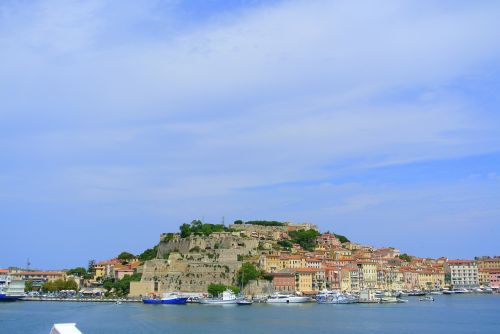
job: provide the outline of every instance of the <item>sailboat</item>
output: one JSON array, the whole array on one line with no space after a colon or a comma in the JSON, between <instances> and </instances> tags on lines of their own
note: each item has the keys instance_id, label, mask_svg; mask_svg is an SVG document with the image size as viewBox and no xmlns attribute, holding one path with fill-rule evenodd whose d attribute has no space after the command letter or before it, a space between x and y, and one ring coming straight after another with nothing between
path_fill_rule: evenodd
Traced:
<instances>
[{"instance_id":1,"label":"sailboat","mask_svg":"<svg viewBox=\"0 0 500 334\"><path fill-rule=\"evenodd\" d=\"M244 273L242 270L242 275L240 287L240 293L242 294L241 298L237 300L237 304L241 306L248 306L253 304L253 302L252 300L248 300L244 298L243 293L243 283Z\"/></svg>"}]
</instances>

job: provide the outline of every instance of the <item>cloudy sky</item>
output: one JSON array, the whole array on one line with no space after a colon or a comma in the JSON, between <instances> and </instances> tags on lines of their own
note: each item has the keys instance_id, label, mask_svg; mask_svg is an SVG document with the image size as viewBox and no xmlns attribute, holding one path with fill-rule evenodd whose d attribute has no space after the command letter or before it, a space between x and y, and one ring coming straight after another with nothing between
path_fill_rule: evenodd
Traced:
<instances>
[{"instance_id":1,"label":"cloudy sky","mask_svg":"<svg viewBox=\"0 0 500 334\"><path fill-rule=\"evenodd\" d=\"M394 246L413 255L456 258L500 254L500 67L500 3L496 1L319 1L200 0L0 1L0 221L2 232L0 267L24 266L28 257L36 268L58 268L85 265L89 259L108 259L123 250L139 253L158 242L160 232L175 231L180 224L199 218L211 223L236 220L267 219L315 223L322 229L343 234L356 241L378 246Z\"/></svg>"}]
</instances>

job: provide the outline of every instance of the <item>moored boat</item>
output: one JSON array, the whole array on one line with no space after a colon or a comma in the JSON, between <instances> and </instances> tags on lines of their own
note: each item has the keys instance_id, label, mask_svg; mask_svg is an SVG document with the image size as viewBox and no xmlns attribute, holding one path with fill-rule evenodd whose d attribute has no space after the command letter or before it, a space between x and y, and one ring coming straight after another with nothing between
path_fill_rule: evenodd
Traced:
<instances>
[{"instance_id":1,"label":"moored boat","mask_svg":"<svg viewBox=\"0 0 500 334\"><path fill-rule=\"evenodd\" d=\"M16 296L8 295L4 293L0 293L0 302L13 302L21 299L23 297L21 296Z\"/></svg>"},{"instance_id":2,"label":"moored boat","mask_svg":"<svg viewBox=\"0 0 500 334\"><path fill-rule=\"evenodd\" d=\"M246 306L254 304L252 300L243 299L239 299L238 301L237 299L237 304L242 306Z\"/></svg>"},{"instance_id":3,"label":"moored boat","mask_svg":"<svg viewBox=\"0 0 500 334\"><path fill-rule=\"evenodd\" d=\"M427 294L423 291L422 291L415 290L415 291L410 292L409 291L408 296L424 296Z\"/></svg>"},{"instance_id":4,"label":"moored boat","mask_svg":"<svg viewBox=\"0 0 500 334\"><path fill-rule=\"evenodd\" d=\"M428 301L433 302L436 300L431 296L427 296L422 298L418 299L421 301Z\"/></svg>"},{"instance_id":5,"label":"moored boat","mask_svg":"<svg viewBox=\"0 0 500 334\"><path fill-rule=\"evenodd\" d=\"M227 289L217 298L206 298L200 299L199 303L201 304L210 305L222 305L233 304L237 304L238 300L234 292L229 289Z\"/></svg>"},{"instance_id":6,"label":"moored boat","mask_svg":"<svg viewBox=\"0 0 500 334\"><path fill-rule=\"evenodd\" d=\"M188 299L188 297L181 296L174 292L169 292L171 293L164 293L161 299L143 299L143 303L146 304L186 304Z\"/></svg>"},{"instance_id":7,"label":"moored boat","mask_svg":"<svg viewBox=\"0 0 500 334\"><path fill-rule=\"evenodd\" d=\"M316 296L316 302L319 304L349 304L356 303L357 299L353 296L349 294L345 294L338 291L322 291L321 293Z\"/></svg>"},{"instance_id":8,"label":"moored boat","mask_svg":"<svg viewBox=\"0 0 500 334\"><path fill-rule=\"evenodd\" d=\"M268 303L288 303L286 304L293 303L303 303L310 302L312 298L305 296L300 296L284 294L276 293L268 297L267 302Z\"/></svg>"}]
</instances>

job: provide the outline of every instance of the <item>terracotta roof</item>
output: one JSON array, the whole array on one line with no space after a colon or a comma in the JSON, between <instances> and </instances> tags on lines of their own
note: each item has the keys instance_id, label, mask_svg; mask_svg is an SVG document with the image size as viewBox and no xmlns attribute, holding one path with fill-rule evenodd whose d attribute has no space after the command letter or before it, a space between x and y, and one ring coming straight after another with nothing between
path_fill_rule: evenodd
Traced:
<instances>
[{"instance_id":1,"label":"terracotta roof","mask_svg":"<svg viewBox=\"0 0 500 334\"><path fill-rule=\"evenodd\" d=\"M448 263L457 264L463 263L466 264L470 264L475 262L472 260L462 260L458 259L460 260L448 260Z\"/></svg>"},{"instance_id":2,"label":"terracotta roof","mask_svg":"<svg viewBox=\"0 0 500 334\"><path fill-rule=\"evenodd\" d=\"M298 268L294 270L297 272L315 272L324 271L324 269L312 268Z\"/></svg>"}]
</instances>

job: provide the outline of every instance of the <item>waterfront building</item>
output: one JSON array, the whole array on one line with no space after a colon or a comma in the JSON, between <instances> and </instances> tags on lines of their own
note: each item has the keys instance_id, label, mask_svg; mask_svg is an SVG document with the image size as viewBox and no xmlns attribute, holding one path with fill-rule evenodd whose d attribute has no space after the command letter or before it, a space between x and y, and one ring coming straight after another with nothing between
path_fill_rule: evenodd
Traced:
<instances>
[{"instance_id":1,"label":"waterfront building","mask_svg":"<svg viewBox=\"0 0 500 334\"><path fill-rule=\"evenodd\" d=\"M418 272L410 267L404 266L405 267L401 267L401 269L403 273L403 277L404 283L403 285L405 290L411 290L415 289L419 287Z\"/></svg>"},{"instance_id":2,"label":"waterfront building","mask_svg":"<svg viewBox=\"0 0 500 334\"><path fill-rule=\"evenodd\" d=\"M490 269L489 272L489 283L491 288L496 289L500 289L500 269Z\"/></svg>"},{"instance_id":3,"label":"waterfront building","mask_svg":"<svg viewBox=\"0 0 500 334\"><path fill-rule=\"evenodd\" d=\"M490 280L490 270L486 269L478 269L478 272L479 284L481 287L486 286L490 286L491 281Z\"/></svg>"},{"instance_id":4,"label":"waterfront building","mask_svg":"<svg viewBox=\"0 0 500 334\"><path fill-rule=\"evenodd\" d=\"M59 279L66 280L66 273L59 271L15 271L17 272L11 273L12 281L31 281L33 284L33 290L40 290L40 289L44 283L54 281Z\"/></svg>"},{"instance_id":5,"label":"waterfront building","mask_svg":"<svg viewBox=\"0 0 500 334\"><path fill-rule=\"evenodd\" d=\"M359 272L358 267L354 264L350 264L343 267L341 273L341 290L344 291L359 291L360 287L360 283Z\"/></svg>"},{"instance_id":6,"label":"waterfront building","mask_svg":"<svg viewBox=\"0 0 500 334\"><path fill-rule=\"evenodd\" d=\"M475 261L467 260L449 260L447 264L450 276L451 284L453 288L464 288L468 289L475 288L479 287L478 267Z\"/></svg>"},{"instance_id":7,"label":"waterfront building","mask_svg":"<svg viewBox=\"0 0 500 334\"><path fill-rule=\"evenodd\" d=\"M295 292L296 286L296 280L295 271L288 269L283 269L282 271L276 272L272 274L273 278L272 284L275 291L284 292L290 293Z\"/></svg>"},{"instance_id":8,"label":"waterfront building","mask_svg":"<svg viewBox=\"0 0 500 334\"><path fill-rule=\"evenodd\" d=\"M341 272L341 267L337 266L338 267L329 267L327 266L323 269L325 269L325 276L326 284L328 289L337 290L341 288L340 284Z\"/></svg>"},{"instance_id":9,"label":"waterfront building","mask_svg":"<svg viewBox=\"0 0 500 334\"><path fill-rule=\"evenodd\" d=\"M313 291L313 282L316 270L312 268L297 268L299 269L295 269L296 285L296 290L299 291L304 292L308 292Z\"/></svg>"},{"instance_id":10,"label":"waterfront building","mask_svg":"<svg viewBox=\"0 0 500 334\"><path fill-rule=\"evenodd\" d=\"M444 281L445 279L443 271L436 271L429 269L425 269L417 271L418 275L418 281L419 289L424 290L436 290L441 289L444 285Z\"/></svg>"},{"instance_id":11,"label":"waterfront building","mask_svg":"<svg viewBox=\"0 0 500 334\"><path fill-rule=\"evenodd\" d=\"M361 261L356 263L359 271L359 279L360 289L375 289L377 285L377 267L376 263L367 261Z\"/></svg>"}]
</instances>

